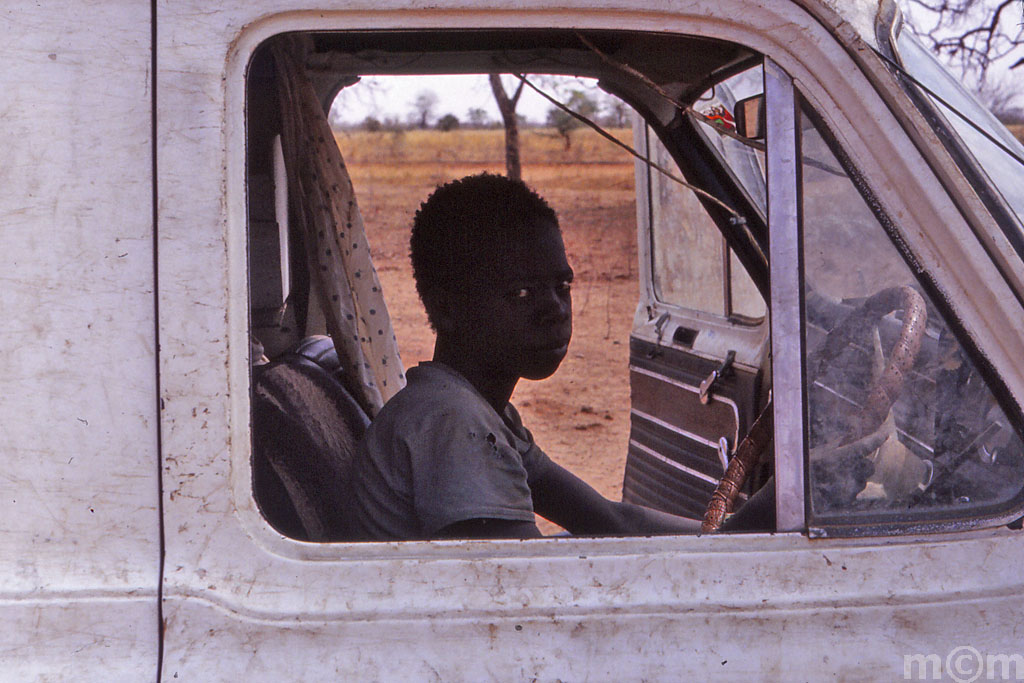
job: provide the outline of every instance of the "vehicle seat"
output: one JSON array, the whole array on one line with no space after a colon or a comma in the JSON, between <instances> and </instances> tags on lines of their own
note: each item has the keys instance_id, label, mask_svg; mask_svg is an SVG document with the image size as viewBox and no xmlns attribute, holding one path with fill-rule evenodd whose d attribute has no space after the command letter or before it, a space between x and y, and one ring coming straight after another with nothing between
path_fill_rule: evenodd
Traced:
<instances>
[{"instance_id":1,"label":"vehicle seat","mask_svg":"<svg viewBox=\"0 0 1024 683\"><path fill-rule=\"evenodd\" d=\"M349 521L349 474L356 447L370 421L369 416L337 377L341 370L331 337L319 336L305 339L295 349L269 364L254 368L253 409L253 485L256 502L267 521L282 534L296 539L319 542L349 540L354 538Z\"/></svg>"}]
</instances>

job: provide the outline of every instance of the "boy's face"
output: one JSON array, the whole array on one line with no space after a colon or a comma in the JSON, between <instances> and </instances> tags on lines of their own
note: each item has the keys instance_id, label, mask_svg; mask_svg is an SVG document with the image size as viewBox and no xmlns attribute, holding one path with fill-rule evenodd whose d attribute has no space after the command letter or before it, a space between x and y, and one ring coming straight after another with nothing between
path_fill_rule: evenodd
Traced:
<instances>
[{"instance_id":1,"label":"boy's face","mask_svg":"<svg viewBox=\"0 0 1024 683\"><path fill-rule=\"evenodd\" d=\"M567 261L561 237L555 225L543 224L525 232L528 237L483 246L468 278L467 287L452 317L454 339L462 352L473 356L481 365L496 373L517 378L542 379L552 375L565 356L572 331L571 286L573 273Z\"/></svg>"}]
</instances>

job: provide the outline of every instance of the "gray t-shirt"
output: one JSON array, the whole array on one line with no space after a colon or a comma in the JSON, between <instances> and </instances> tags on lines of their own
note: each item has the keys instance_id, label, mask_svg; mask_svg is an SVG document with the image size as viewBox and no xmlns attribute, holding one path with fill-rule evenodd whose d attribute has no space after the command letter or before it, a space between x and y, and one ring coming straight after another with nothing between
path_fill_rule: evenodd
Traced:
<instances>
[{"instance_id":1,"label":"gray t-shirt","mask_svg":"<svg viewBox=\"0 0 1024 683\"><path fill-rule=\"evenodd\" d=\"M390 400L372 422L359 447L352 474L357 523L366 538L377 540L405 540L430 538L445 527L460 521L483 518L533 522L533 504L528 482L552 461L536 446L514 407L508 403L503 416L498 414L465 378L443 364L428 361L407 372L408 385Z\"/></svg>"}]
</instances>

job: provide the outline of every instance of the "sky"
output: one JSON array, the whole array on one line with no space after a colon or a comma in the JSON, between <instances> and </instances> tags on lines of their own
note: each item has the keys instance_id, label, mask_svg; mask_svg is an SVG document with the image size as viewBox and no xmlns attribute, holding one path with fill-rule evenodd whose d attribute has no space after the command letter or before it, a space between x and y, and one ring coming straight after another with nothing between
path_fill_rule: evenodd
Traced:
<instances>
[{"instance_id":1,"label":"sky","mask_svg":"<svg viewBox=\"0 0 1024 683\"><path fill-rule=\"evenodd\" d=\"M450 112L462 121L468 120L467 112L472 108L483 108L491 121L500 123L501 119L486 74L469 75L399 76L378 76L366 77L358 84L342 90L332 106L332 119L349 124L362 123L369 115L382 121L388 117L395 117L404 122L409 115L414 112L413 102L422 91L428 90L434 92L439 100L434 112L434 120ZM535 123L544 122L552 105L528 88L525 88L516 109L518 114ZM595 80L589 79L564 78L562 87L596 88ZM513 93L517 81L507 75L504 79L506 92Z\"/></svg>"},{"instance_id":2,"label":"sky","mask_svg":"<svg viewBox=\"0 0 1024 683\"><path fill-rule=\"evenodd\" d=\"M988 87L1003 91L1017 93L1010 103L1018 107L1024 108L1024 65L1011 69L1016 62L1024 62L1024 47L1017 46L1001 58L993 62L988 75ZM974 0L960 25L955 27L954 35L962 32L968 28L987 25L995 15L996 8L1001 5L1003 0ZM1005 8L1000 17L1000 30L1005 35L1011 35L1019 32L1024 25L1024 0L1017 0ZM912 22L923 30L927 30L935 24L936 15L922 8L920 1L898 0L908 22ZM971 89L977 88L977 78L971 74L962 75L964 84ZM950 70L955 74L961 74L960 68L954 61ZM997 49L1005 50L1009 47L1004 41L997 41ZM950 63L950 58L940 55L940 60Z\"/></svg>"}]
</instances>

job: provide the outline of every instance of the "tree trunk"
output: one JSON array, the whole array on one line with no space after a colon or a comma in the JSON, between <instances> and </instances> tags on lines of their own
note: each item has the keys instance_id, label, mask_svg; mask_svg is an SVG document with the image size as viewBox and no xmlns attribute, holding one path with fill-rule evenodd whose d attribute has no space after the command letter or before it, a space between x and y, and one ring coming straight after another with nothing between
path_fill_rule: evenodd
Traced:
<instances>
[{"instance_id":1,"label":"tree trunk","mask_svg":"<svg viewBox=\"0 0 1024 683\"><path fill-rule=\"evenodd\" d=\"M515 111L519 98L523 90L524 84L522 80L511 99L505 91L498 74L490 74L489 79L492 90L502 117L505 133L505 151L507 176L514 180L521 180L521 169L518 124Z\"/></svg>"}]
</instances>

